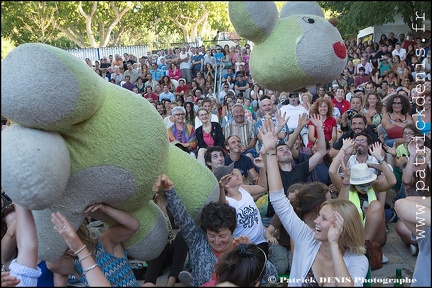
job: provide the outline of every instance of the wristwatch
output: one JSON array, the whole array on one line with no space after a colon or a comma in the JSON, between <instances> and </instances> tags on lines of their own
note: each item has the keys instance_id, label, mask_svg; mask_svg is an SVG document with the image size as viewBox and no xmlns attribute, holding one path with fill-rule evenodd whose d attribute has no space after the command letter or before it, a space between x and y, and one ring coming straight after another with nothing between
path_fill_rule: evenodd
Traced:
<instances>
[{"instance_id":1,"label":"wristwatch","mask_svg":"<svg viewBox=\"0 0 432 288\"><path fill-rule=\"evenodd\" d=\"M383 157L380 158L382 159L377 159L378 163L381 164L384 162L385 158Z\"/></svg>"}]
</instances>

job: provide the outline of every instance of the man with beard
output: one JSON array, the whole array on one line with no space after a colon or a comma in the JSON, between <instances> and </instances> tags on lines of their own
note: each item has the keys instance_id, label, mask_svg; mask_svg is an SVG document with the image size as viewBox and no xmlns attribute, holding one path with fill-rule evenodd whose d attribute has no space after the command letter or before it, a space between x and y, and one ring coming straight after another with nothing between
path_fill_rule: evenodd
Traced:
<instances>
[{"instance_id":1,"label":"man with beard","mask_svg":"<svg viewBox=\"0 0 432 288\"><path fill-rule=\"evenodd\" d=\"M369 134L364 131L361 132L357 133L353 139L354 139L354 148L352 152L346 151L344 158L344 163L349 162L349 167L353 167L354 165L363 163L367 163L371 172L378 176L377 180L382 180L381 178L385 175L380 175L382 171L379 167L380 162L373 156L368 154L370 145L377 143L373 141ZM384 208L387 194L387 191L381 193L377 193L377 197L383 206ZM393 167L389 164L387 164L390 168L393 172ZM382 160L386 160L383 154L382 156ZM379 142L381 145L383 143Z\"/></svg>"},{"instance_id":2,"label":"man with beard","mask_svg":"<svg viewBox=\"0 0 432 288\"><path fill-rule=\"evenodd\" d=\"M343 145L343 139L349 138L354 139L355 135L363 131L365 131L372 139L372 143L379 142L381 143L376 133L373 128L367 125L367 121L364 115L360 114L356 114L351 118L351 122L350 129L341 136L333 145L333 146L329 152L329 155L333 158L336 156Z\"/></svg>"}]
</instances>

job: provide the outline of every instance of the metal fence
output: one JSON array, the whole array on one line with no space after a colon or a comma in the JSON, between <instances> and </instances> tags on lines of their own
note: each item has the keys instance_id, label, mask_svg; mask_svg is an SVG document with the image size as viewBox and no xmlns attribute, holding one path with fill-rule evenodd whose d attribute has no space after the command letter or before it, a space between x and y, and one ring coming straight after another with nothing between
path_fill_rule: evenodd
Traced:
<instances>
[{"instance_id":1,"label":"metal fence","mask_svg":"<svg viewBox=\"0 0 432 288\"><path fill-rule=\"evenodd\" d=\"M146 55L149 50L149 46L121 46L123 47L117 46L119 47L111 47L95 48L73 49L67 49L67 51L83 61L87 58L93 61L98 60L98 61L104 56L108 57L110 55L120 54L123 58L123 53L133 54L139 58Z\"/></svg>"}]
</instances>

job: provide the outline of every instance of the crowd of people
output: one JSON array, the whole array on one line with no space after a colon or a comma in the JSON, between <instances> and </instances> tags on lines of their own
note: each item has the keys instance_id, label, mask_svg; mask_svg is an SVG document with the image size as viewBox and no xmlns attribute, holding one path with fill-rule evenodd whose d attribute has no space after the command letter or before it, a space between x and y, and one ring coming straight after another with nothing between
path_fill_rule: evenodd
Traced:
<instances>
[{"instance_id":1,"label":"crowd of people","mask_svg":"<svg viewBox=\"0 0 432 288\"><path fill-rule=\"evenodd\" d=\"M239 286L264 286L281 275L289 275L290 286L312 286L341 283L345 285L360 286L371 268L367 243L372 242L381 247L387 242L388 223L396 222L396 232L417 259L413 286L430 286L430 191L431 167L431 74L430 32L426 31L415 40L411 31L405 35L383 34L377 42L358 43L354 40L345 42L348 54L346 67L332 82L316 84L316 89L308 91L274 91L263 88L255 81L249 69L250 45L197 47L186 45L161 51L138 58L127 54L102 57L99 62L86 59L87 64L105 80L136 93L154 106L166 126L169 141L202 163L204 169L210 169L219 181L220 191L219 201L204 206L198 224L190 217L175 190L175 184L165 175L159 175L154 184L155 202L165 215L171 229L165 249L157 259L149 261L144 286L155 286L157 278L168 265L171 269L166 285L173 286L179 281L192 286L211 286L229 283ZM42 279L53 286L66 286L69 274L88 286L139 286L128 262L127 253L121 244L132 236L140 227L137 219L125 212L101 203L87 207L86 213L98 212L115 220L119 224L109 228L96 239L90 237L87 223L83 223L77 233L61 213L52 213L54 227L70 247L56 263L37 260L36 234L31 212L15 203L7 203L7 191L2 196L2 263L6 269L1 276L2 286L37 286ZM425 214L424 229L418 229L414 212L420 205ZM383 253L380 260L383 265L390 260ZM395 194L393 201L388 201L388 193L392 190Z\"/></svg>"}]
</instances>

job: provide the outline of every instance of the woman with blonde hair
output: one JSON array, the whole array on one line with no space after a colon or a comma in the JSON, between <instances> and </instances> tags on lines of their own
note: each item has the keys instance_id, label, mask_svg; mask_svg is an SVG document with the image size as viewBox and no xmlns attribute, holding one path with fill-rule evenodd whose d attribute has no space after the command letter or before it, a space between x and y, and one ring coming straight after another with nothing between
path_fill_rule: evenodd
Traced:
<instances>
[{"instance_id":1,"label":"woman with blonde hair","mask_svg":"<svg viewBox=\"0 0 432 288\"><path fill-rule=\"evenodd\" d=\"M265 151L270 199L276 213L280 218L285 228L295 243L292 269L290 273L290 285L294 286L325 285L363 286L363 281L368 271L369 264L365 255L364 238L361 220L356 208L349 200L336 199L328 200L322 204L318 216L314 221L315 226L313 230L295 214L293 207L284 192L276 152L276 148L278 141L272 119L267 119L263 126L259 131Z\"/></svg>"}]
</instances>

